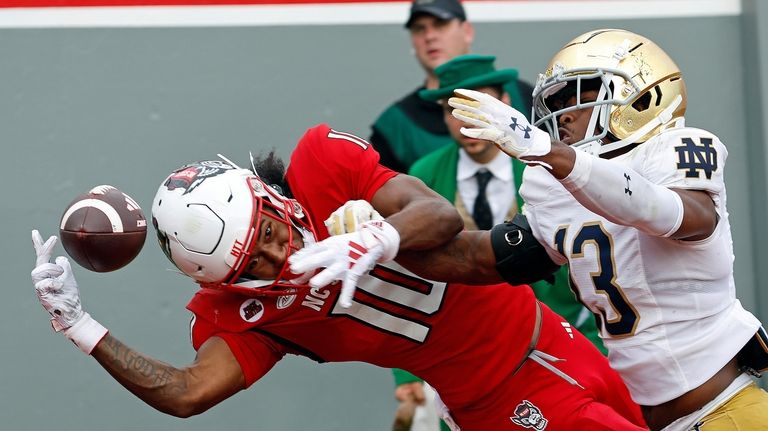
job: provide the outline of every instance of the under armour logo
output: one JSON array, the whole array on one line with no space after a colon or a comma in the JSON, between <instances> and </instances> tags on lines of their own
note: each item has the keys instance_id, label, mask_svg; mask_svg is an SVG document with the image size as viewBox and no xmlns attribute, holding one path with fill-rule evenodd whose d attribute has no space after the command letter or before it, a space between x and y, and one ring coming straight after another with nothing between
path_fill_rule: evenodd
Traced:
<instances>
[{"instance_id":1,"label":"under armour logo","mask_svg":"<svg viewBox=\"0 0 768 431\"><path fill-rule=\"evenodd\" d=\"M513 131L517 129L521 130L524 134L524 138L528 139L529 137L530 139L530 132L533 130L528 126L519 125L517 121L518 121L517 118L513 117L511 118L512 122L509 126Z\"/></svg>"},{"instance_id":2,"label":"under armour logo","mask_svg":"<svg viewBox=\"0 0 768 431\"><path fill-rule=\"evenodd\" d=\"M630 188L630 187L629 183L631 179L629 175L626 173L622 174L624 175L626 181L625 194L629 194L630 196L632 195L632 191Z\"/></svg>"}]
</instances>

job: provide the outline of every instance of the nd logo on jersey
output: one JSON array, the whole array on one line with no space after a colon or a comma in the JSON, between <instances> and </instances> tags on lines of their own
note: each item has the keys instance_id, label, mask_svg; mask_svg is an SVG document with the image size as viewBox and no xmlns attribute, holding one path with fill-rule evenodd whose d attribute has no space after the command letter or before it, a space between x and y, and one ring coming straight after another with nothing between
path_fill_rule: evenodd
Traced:
<instances>
[{"instance_id":1,"label":"nd logo on jersey","mask_svg":"<svg viewBox=\"0 0 768 431\"><path fill-rule=\"evenodd\" d=\"M701 137L699 141L701 145L697 145L692 138L682 138L681 140L683 145L674 147L675 151L677 152L678 158L677 168L685 170L685 176L688 178L700 178L702 170L707 179L711 179L712 173L717 170L717 153L715 149L712 145L712 138L705 138Z\"/></svg>"},{"instance_id":2,"label":"nd logo on jersey","mask_svg":"<svg viewBox=\"0 0 768 431\"><path fill-rule=\"evenodd\" d=\"M541 431L545 429L549 421L543 417L540 409L527 400L523 400L521 404L517 405L515 409L514 416L509 417L514 423L525 428L529 428Z\"/></svg>"}]
</instances>

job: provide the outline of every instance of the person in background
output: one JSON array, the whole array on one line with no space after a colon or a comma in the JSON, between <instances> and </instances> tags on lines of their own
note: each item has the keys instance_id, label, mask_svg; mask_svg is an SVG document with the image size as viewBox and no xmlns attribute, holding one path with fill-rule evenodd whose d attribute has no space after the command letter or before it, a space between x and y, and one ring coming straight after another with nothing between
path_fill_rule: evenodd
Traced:
<instances>
[{"instance_id":1,"label":"person in background","mask_svg":"<svg viewBox=\"0 0 768 431\"><path fill-rule=\"evenodd\" d=\"M386 108L374 122L369 140L381 155L381 164L399 172L406 173L416 160L436 149L454 143L444 122L441 106L433 101L427 101L417 96L421 89L434 89L438 87L438 80L434 72L437 67L456 56L469 53L475 36L474 26L468 21L464 8L459 0L416 0L411 3L410 13L404 27L409 31L414 55L425 73L425 79L418 87ZM530 98L532 86L515 77L505 85L505 90L511 97L513 106L525 113L531 110Z\"/></svg>"}]
</instances>

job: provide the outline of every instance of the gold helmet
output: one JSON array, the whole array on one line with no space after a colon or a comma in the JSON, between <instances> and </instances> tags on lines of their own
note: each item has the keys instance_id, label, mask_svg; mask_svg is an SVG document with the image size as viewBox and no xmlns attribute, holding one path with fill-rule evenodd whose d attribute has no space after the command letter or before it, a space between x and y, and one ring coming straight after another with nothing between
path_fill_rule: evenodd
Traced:
<instances>
[{"instance_id":1,"label":"gold helmet","mask_svg":"<svg viewBox=\"0 0 768 431\"><path fill-rule=\"evenodd\" d=\"M665 127L684 115L687 102L685 85L679 68L667 54L651 40L628 31L616 29L599 29L580 35L567 44L553 57L544 73L539 75L533 94L533 123L537 126L543 125L555 139L560 139L558 128L558 117L565 112L593 107L592 116L584 140L571 144L597 155L634 143L644 142ZM597 101L581 102L581 92L586 90L598 90ZM566 107L563 102L574 96L577 104ZM613 142L605 145L600 141L610 133Z\"/></svg>"}]
</instances>

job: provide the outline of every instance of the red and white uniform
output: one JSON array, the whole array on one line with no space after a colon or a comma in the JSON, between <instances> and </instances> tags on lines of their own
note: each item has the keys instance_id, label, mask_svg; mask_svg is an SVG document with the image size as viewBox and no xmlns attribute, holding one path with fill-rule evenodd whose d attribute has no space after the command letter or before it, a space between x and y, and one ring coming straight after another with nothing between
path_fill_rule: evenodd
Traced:
<instances>
[{"instance_id":1,"label":"red and white uniform","mask_svg":"<svg viewBox=\"0 0 768 431\"><path fill-rule=\"evenodd\" d=\"M360 279L351 308L342 308L337 302L341 285L303 291L296 295L254 298L215 290L201 289L187 306L196 315L191 337L196 350L212 335L225 339L241 366L248 386L253 384L286 354L302 355L320 362L361 361L388 368L402 368L420 376L434 386L463 431L539 429L556 430L643 430L640 413L620 379L590 342L542 304L541 334L536 349L565 360L553 365L577 381L583 389L528 359L516 373L516 368L527 354L535 324L537 303L529 287L507 285L471 286L425 280L393 263L378 266ZM370 200L377 190L397 173L378 165L379 155L362 139L320 125L308 130L293 153L286 177L292 190L317 227L337 208L352 198ZM328 235L318 232L321 240Z\"/></svg>"}]
</instances>

